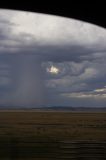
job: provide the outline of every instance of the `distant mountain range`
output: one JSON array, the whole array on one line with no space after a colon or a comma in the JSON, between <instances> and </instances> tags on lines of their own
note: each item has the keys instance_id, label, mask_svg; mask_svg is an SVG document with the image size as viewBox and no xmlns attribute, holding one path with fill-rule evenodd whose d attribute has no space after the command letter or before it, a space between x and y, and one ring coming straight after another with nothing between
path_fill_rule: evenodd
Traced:
<instances>
[{"instance_id":1,"label":"distant mountain range","mask_svg":"<svg viewBox=\"0 0 106 160\"><path fill-rule=\"evenodd\" d=\"M85 111L89 112L90 110L90 112L95 111L103 112L104 110L106 113L106 107L79 107L65 106L57 106L43 107L26 107L20 106L22 107L16 106L11 106L13 107L9 106L0 106L0 110L27 110L42 111L77 111L75 112L79 111L83 111L87 112Z\"/></svg>"},{"instance_id":2,"label":"distant mountain range","mask_svg":"<svg viewBox=\"0 0 106 160\"><path fill-rule=\"evenodd\" d=\"M35 109L42 110L55 111L100 111L98 112L102 111L106 111L106 107L74 107L60 106L54 106L50 107L46 107L36 108L31 108L33 109L37 110Z\"/></svg>"}]
</instances>

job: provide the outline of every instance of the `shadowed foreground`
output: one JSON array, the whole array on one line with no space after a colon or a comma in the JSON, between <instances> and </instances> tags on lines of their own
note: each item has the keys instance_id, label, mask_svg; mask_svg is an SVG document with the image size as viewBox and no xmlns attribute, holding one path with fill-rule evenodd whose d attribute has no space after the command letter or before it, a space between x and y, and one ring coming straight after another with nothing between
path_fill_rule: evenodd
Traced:
<instances>
[{"instance_id":1,"label":"shadowed foreground","mask_svg":"<svg viewBox=\"0 0 106 160\"><path fill-rule=\"evenodd\" d=\"M72 159L93 160L99 160L106 159L106 113L92 113L70 112L39 112L23 111L1 111L0 114L0 159L5 160L27 160L25 159L32 160L45 160L64 159L62 160Z\"/></svg>"}]
</instances>

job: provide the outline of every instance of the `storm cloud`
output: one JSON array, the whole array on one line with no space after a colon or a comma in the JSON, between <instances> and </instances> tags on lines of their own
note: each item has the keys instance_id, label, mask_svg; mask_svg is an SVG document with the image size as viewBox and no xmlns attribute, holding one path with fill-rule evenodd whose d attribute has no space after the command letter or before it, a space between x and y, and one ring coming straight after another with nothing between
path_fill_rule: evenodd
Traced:
<instances>
[{"instance_id":1,"label":"storm cloud","mask_svg":"<svg viewBox=\"0 0 106 160\"><path fill-rule=\"evenodd\" d=\"M105 106L106 102L106 70L105 72L106 64L106 30L97 26L83 22L67 18L41 14L27 12L4 10L0 10L0 105L13 106L23 106L27 107L36 106L54 105L81 106ZM55 70L51 70L52 67ZM56 73L56 69L59 71Z\"/></svg>"}]
</instances>

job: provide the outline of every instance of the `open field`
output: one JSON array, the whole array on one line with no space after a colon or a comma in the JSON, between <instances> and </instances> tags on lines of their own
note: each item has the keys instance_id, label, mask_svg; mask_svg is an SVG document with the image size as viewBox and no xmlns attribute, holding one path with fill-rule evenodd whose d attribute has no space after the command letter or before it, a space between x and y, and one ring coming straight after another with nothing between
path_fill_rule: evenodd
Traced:
<instances>
[{"instance_id":1,"label":"open field","mask_svg":"<svg viewBox=\"0 0 106 160\"><path fill-rule=\"evenodd\" d=\"M20 111L22 110L15 111L1 111L0 114L0 159L5 160L12 160L17 159L22 160L26 159L31 160L36 160L34 159L41 160L64 159L77 159L82 157L84 160L84 154L88 159L86 160L93 159L106 159L106 113L97 113L91 112L93 113L77 112L38 112Z\"/></svg>"}]
</instances>

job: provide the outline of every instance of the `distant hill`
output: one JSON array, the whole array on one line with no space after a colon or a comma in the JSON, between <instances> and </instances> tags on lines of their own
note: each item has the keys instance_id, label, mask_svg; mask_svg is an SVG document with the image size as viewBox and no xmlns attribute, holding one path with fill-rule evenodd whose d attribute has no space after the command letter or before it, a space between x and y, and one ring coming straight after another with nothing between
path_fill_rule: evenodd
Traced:
<instances>
[{"instance_id":1,"label":"distant hill","mask_svg":"<svg viewBox=\"0 0 106 160\"><path fill-rule=\"evenodd\" d=\"M0 110L27 110L42 111L70 111L74 112L72 111L79 112L77 111L81 112L79 111L90 112L94 112L92 111L97 112L106 112L106 107L79 107L65 106L57 106L43 107L27 107L19 106L21 107L17 106L11 106L13 107L9 106L0 106Z\"/></svg>"},{"instance_id":2,"label":"distant hill","mask_svg":"<svg viewBox=\"0 0 106 160\"><path fill-rule=\"evenodd\" d=\"M53 106L49 107L45 107L35 108L30 108L33 110L46 111L70 111L74 112L72 111L79 112L77 111L91 112L95 111L96 112L106 112L106 107L74 107L70 106L72 107L62 106Z\"/></svg>"},{"instance_id":3,"label":"distant hill","mask_svg":"<svg viewBox=\"0 0 106 160\"><path fill-rule=\"evenodd\" d=\"M50 107L46 107L42 108L44 107L40 108L40 110L49 110L54 111L52 110L57 111L106 111L106 107L73 107L61 106L63 107L59 106L54 106Z\"/></svg>"}]
</instances>

